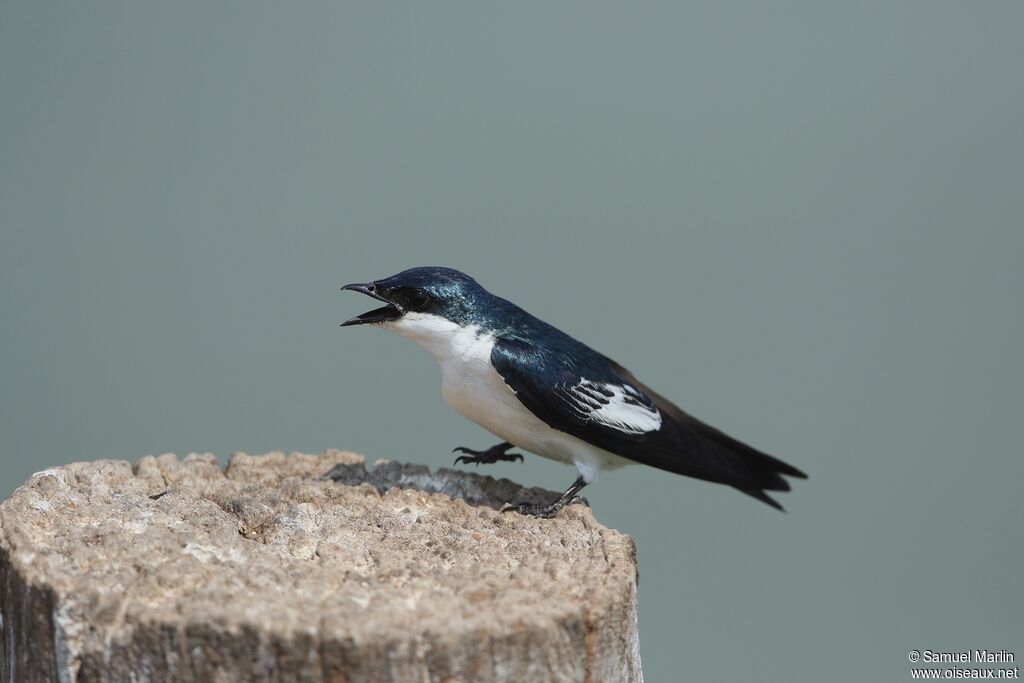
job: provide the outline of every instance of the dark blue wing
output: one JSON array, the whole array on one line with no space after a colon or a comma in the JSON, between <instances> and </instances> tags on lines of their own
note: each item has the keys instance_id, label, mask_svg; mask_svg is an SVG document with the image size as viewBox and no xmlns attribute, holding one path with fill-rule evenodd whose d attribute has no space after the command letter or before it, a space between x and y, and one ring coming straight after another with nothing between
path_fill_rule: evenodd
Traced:
<instances>
[{"instance_id":1,"label":"dark blue wing","mask_svg":"<svg viewBox=\"0 0 1024 683\"><path fill-rule=\"evenodd\" d=\"M517 339L498 339L491 353L492 365L526 408L548 425L616 455L665 470L705 480L731 485L777 507L761 490L789 490L789 485L779 474L804 477L802 472L768 455L754 449L697 420L648 388L622 367L584 346L574 355L538 347Z\"/></svg>"}]
</instances>

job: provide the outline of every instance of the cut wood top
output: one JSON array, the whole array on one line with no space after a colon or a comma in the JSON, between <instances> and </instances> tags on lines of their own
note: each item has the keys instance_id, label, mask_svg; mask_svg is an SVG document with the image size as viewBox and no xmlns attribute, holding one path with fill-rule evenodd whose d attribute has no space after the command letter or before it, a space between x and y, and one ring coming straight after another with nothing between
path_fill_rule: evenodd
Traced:
<instances>
[{"instance_id":1,"label":"cut wood top","mask_svg":"<svg viewBox=\"0 0 1024 683\"><path fill-rule=\"evenodd\" d=\"M222 632L251 632L263 641L303 638L349 644L415 638L428 633L433 643L505 636L578 624L583 639L594 637L595 621L609 610L635 610L635 546L630 537L599 525L588 508L574 504L550 521L494 510L504 502L556 495L469 473L382 462L368 472L361 455L334 450L318 455L272 453L260 456L235 453L224 469L211 454L145 456L135 464L112 460L75 463L39 472L0 506L0 551L8 571L16 572L27 584L53 593L55 626L71 659L129 640L140 623L180 630L196 624ZM348 486L324 477L329 472Z\"/></svg>"}]
</instances>

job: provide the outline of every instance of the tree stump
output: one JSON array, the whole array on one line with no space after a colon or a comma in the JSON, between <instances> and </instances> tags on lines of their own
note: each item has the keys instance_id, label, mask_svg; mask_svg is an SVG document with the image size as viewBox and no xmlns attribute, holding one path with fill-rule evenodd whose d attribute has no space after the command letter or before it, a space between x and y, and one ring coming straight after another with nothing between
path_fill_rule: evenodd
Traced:
<instances>
[{"instance_id":1,"label":"tree stump","mask_svg":"<svg viewBox=\"0 0 1024 683\"><path fill-rule=\"evenodd\" d=\"M233 455L224 469L213 455L144 457L135 464L110 460L69 464L37 473L0 506L0 673L4 682L196 682L200 681L435 682L641 681L636 614L636 554L633 539L598 524L587 507L574 504L549 521L496 510L511 500L546 500L555 494L469 473L383 462L368 470L361 455L331 450L322 455Z\"/></svg>"}]
</instances>

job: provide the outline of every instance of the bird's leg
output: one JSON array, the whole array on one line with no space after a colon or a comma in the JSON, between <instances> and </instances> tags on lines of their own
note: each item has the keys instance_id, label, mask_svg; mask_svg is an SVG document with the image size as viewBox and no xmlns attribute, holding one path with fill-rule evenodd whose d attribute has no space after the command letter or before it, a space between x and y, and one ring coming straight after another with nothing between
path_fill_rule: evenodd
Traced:
<instances>
[{"instance_id":1,"label":"bird's leg","mask_svg":"<svg viewBox=\"0 0 1024 683\"><path fill-rule=\"evenodd\" d=\"M467 454L456 458L453 464L457 464L461 462L468 464L491 464L501 461L507 461L511 462L523 460L523 455L516 453L509 454L505 452L514 447L510 442L503 442L483 451L472 450L464 447L456 447L452 452L462 452Z\"/></svg>"},{"instance_id":2,"label":"bird's leg","mask_svg":"<svg viewBox=\"0 0 1024 683\"><path fill-rule=\"evenodd\" d=\"M515 504L506 504L501 508L501 512L507 512L511 511L543 518L553 518L565 505L576 503L589 504L584 497L577 495L588 483L580 475L573 483L560 497L550 504L521 503Z\"/></svg>"}]
</instances>

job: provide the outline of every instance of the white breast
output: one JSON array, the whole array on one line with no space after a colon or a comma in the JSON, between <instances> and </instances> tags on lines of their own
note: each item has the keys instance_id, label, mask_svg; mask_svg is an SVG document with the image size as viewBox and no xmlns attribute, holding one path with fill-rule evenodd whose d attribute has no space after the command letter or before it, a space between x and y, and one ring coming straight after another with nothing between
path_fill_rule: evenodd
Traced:
<instances>
[{"instance_id":1,"label":"white breast","mask_svg":"<svg viewBox=\"0 0 1024 683\"><path fill-rule=\"evenodd\" d=\"M617 467L631 462L550 427L526 409L491 364L490 358L495 338L477 328L460 326L437 315L408 312L399 319L382 324L385 328L412 339L428 350L439 363L442 374L442 392L445 400L461 414L504 440L520 448L552 459L574 463L588 482L595 480L599 468Z\"/></svg>"}]
</instances>

